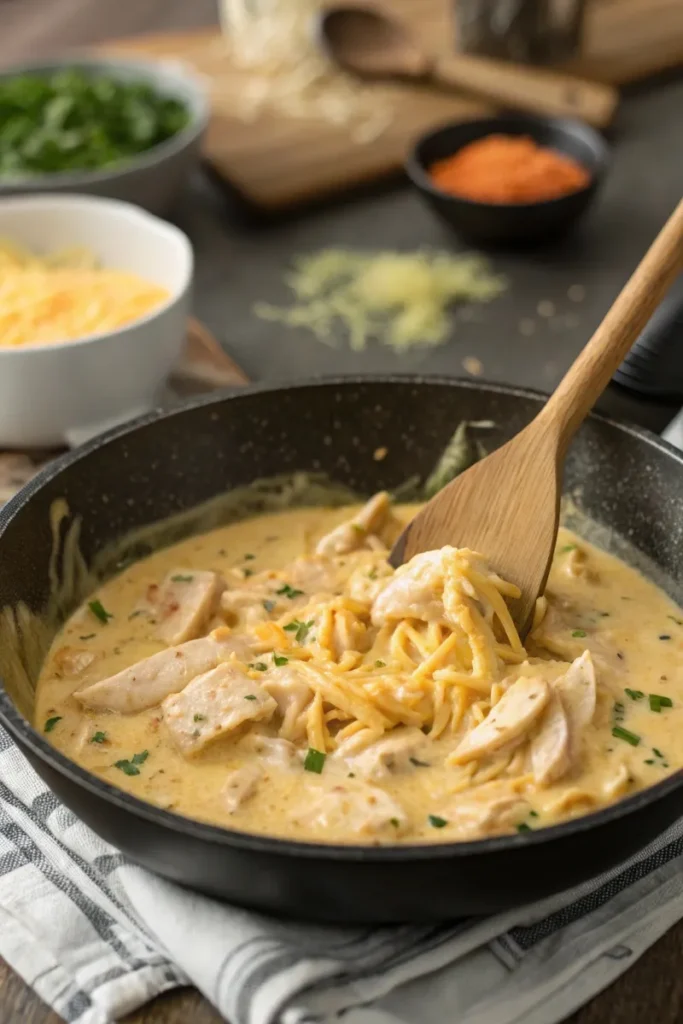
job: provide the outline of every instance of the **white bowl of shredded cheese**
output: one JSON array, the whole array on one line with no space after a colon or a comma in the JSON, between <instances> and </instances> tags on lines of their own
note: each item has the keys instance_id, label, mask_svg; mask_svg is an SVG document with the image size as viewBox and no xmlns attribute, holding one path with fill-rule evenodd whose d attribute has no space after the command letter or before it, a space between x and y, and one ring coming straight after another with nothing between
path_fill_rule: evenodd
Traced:
<instances>
[{"instance_id":1,"label":"white bowl of shredded cheese","mask_svg":"<svg viewBox=\"0 0 683 1024\"><path fill-rule=\"evenodd\" d=\"M150 409L183 349L193 273L193 247L182 231L135 206L115 200L76 195L44 194L0 200L0 447L40 447L78 444L89 436Z\"/></svg>"}]
</instances>

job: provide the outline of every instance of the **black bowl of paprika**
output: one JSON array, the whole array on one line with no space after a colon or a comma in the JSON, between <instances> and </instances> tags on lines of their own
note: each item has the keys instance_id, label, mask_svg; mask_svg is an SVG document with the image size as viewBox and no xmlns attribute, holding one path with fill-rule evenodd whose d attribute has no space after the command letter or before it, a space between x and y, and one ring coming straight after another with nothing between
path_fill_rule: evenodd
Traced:
<instances>
[{"instance_id":1,"label":"black bowl of paprika","mask_svg":"<svg viewBox=\"0 0 683 1024\"><path fill-rule=\"evenodd\" d=\"M609 162L609 148L600 134L587 125L577 120L513 114L505 116L446 124L421 137L405 163L409 178L436 212L467 241L480 245L521 245L547 242L563 234L577 223L592 202Z\"/></svg>"}]
</instances>

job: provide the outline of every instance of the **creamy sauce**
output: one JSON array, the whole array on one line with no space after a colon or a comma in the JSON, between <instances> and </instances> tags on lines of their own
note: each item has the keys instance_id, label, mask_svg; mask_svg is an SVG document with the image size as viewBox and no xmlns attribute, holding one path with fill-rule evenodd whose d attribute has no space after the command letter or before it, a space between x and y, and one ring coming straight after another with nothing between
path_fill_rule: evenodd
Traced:
<instances>
[{"instance_id":1,"label":"creamy sauce","mask_svg":"<svg viewBox=\"0 0 683 1024\"><path fill-rule=\"evenodd\" d=\"M73 695L187 639L176 607L160 605L159 588L166 577L173 593L203 572L218 573L228 587L198 634L255 636L288 618L301 625L298 612L315 594L288 596L299 589L281 573L358 509L296 509L265 515L197 536L146 558L107 583L71 617L54 641L39 678L34 723L58 749L92 773L146 801L188 817L246 831L300 839L357 843L450 841L536 828L593 810L658 781L683 765L679 736L683 723L683 613L655 586L615 558L561 529L548 588L548 609L542 604L525 652L515 658L506 646L496 677L474 689L427 675L424 698L405 688L410 675L429 654L408 646L410 661L396 676L396 686L429 732L394 757L374 757L378 737L353 745L353 719L319 696L326 758L311 759L309 747L314 714L309 702L283 739L283 708L273 711L274 647L286 652L290 665L322 663L314 645L321 642L324 617L303 619L304 631L280 633L288 647L266 642L248 658L228 657L254 691L243 696L254 719L230 724L219 738L205 744L203 730L215 707L192 715L191 688L130 714L91 705ZM508 744L482 748L478 757L465 756L462 746L519 680L537 681L543 700L555 701L554 688L586 650L594 666L597 694L590 716L568 740L566 766L539 767L544 755L539 735L551 704L527 728L514 721ZM360 606L346 618L348 664L368 673L369 689L394 666L386 624L373 626ZM374 531L358 532L360 549L347 555L379 591L390 574L384 563L389 527L381 529L375 546L367 543ZM448 638L447 628L426 622L417 640ZM416 726L393 719L383 738L411 733L414 742ZM443 729L437 725L443 693L451 702ZM254 605L240 605L238 595L256 585ZM397 520L408 521L416 508L404 505L393 512ZM257 589L269 570L272 600ZM247 615L258 605L260 619L250 622ZM182 729L190 714L198 728ZM341 743L338 731L346 727L351 735ZM337 650L337 665L344 665L347 655ZM345 686L335 667L332 682ZM409 629L420 622L407 616ZM365 624L356 629L354 614Z\"/></svg>"}]
</instances>

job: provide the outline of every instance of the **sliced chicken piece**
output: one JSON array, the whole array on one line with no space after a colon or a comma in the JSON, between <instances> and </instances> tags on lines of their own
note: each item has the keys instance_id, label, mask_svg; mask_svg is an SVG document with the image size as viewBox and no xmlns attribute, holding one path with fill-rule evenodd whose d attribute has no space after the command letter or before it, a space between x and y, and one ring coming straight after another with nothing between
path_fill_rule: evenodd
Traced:
<instances>
[{"instance_id":1,"label":"sliced chicken piece","mask_svg":"<svg viewBox=\"0 0 683 1024\"><path fill-rule=\"evenodd\" d=\"M372 604L385 586L389 578L393 576L393 569L385 559L375 557L370 561L366 561L362 564L357 566L349 578L347 586L347 591L352 600Z\"/></svg>"},{"instance_id":2,"label":"sliced chicken piece","mask_svg":"<svg viewBox=\"0 0 683 1024\"><path fill-rule=\"evenodd\" d=\"M390 509L390 498L386 492L380 492L369 500L361 510L349 521L342 524L320 539L315 550L315 554L328 557L347 554L369 546L377 547L369 542L383 527L388 517Z\"/></svg>"},{"instance_id":3,"label":"sliced chicken piece","mask_svg":"<svg viewBox=\"0 0 683 1024\"><path fill-rule=\"evenodd\" d=\"M508 832L524 821L531 809L530 804L515 791L513 783L495 781L458 795L450 806L443 811L443 817L462 839L474 839Z\"/></svg>"},{"instance_id":4,"label":"sliced chicken piece","mask_svg":"<svg viewBox=\"0 0 683 1024\"><path fill-rule=\"evenodd\" d=\"M414 618L429 622L446 623L443 602L444 576L444 555L456 549L445 548L440 550L421 553L399 568L380 591L373 603L372 612L372 623L380 626L397 619Z\"/></svg>"},{"instance_id":5,"label":"sliced chicken piece","mask_svg":"<svg viewBox=\"0 0 683 1024\"><path fill-rule=\"evenodd\" d=\"M398 727L386 735L370 744L367 748L348 761L353 770L367 778L380 781L399 771L415 767L414 761L427 760L418 756L428 741L420 729L413 727Z\"/></svg>"},{"instance_id":6,"label":"sliced chicken piece","mask_svg":"<svg viewBox=\"0 0 683 1024\"><path fill-rule=\"evenodd\" d=\"M185 687L182 692L167 697L162 704L163 720L177 748L186 756L194 755L216 740L234 731L245 722L259 722L270 719L278 707L276 702L261 685L253 681L235 665L224 663L197 677Z\"/></svg>"},{"instance_id":7,"label":"sliced chicken piece","mask_svg":"<svg viewBox=\"0 0 683 1024\"><path fill-rule=\"evenodd\" d=\"M609 776L602 782L601 787L602 795L606 800L613 801L625 795L633 784L634 778L628 767L623 763L618 766L613 774Z\"/></svg>"},{"instance_id":8,"label":"sliced chicken piece","mask_svg":"<svg viewBox=\"0 0 683 1024\"><path fill-rule=\"evenodd\" d=\"M281 769L299 766L301 760L297 749L291 741L266 735L257 731L249 732L249 733L239 741L238 748L241 752L254 754L258 755L260 760L263 764Z\"/></svg>"},{"instance_id":9,"label":"sliced chicken piece","mask_svg":"<svg viewBox=\"0 0 683 1024\"><path fill-rule=\"evenodd\" d=\"M510 687L481 723L465 736L451 757L452 763L463 764L489 755L526 733L540 716L549 699L549 686L542 678L527 678L521 677Z\"/></svg>"},{"instance_id":10,"label":"sliced chicken piece","mask_svg":"<svg viewBox=\"0 0 683 1024\"><path fill-rule=\"evenodd\" d=\"M342 593L347 579L353 568L346 559L329 558L316 555L298 558L283 569L283 575L294 588L303 590L306 595L316 594L335 595Z\"/></svg>"},{"instance_id":11,"label":"sliced chicken piece","mask_svg":"<svg viewBox=\"0 0 683 1024\"><path fill-rule=\"evenodd\" d=\"M53 659L55 674L61 678L79 676L97 659L98 654L88 649L65 646L56 652Z\"/></svg>"},{"instance_id":12,"label":"sliced chicken piece","mask_svg":"<svg viewBox=\"0 0 683 1024\"><path fill-rule=\"evenodd\" d=\"M157 637L170 645L177 645L196 638L202 633L217 609L220 597L225 587L225 580L217 572L182 569L175 569L166 576L158 593L156 603Z\"/></svg>"},{"instance_id":13,"label":"sliced chicken piece","mask_svg":"<svg viewBox=\"0 0 683 1024\"><path fill-rule=\"evenodd\" d=\"M110 677L82 688L74 693L74 697L84 706L100 710L107 710L125 714L131 714L156 706L169 695L181 691L196 676L213 668L221 661L234 656L239 660L248 661L252 653L248 643L237 637L221 637L221 629L214 634L167 649L142 660Z\"/></svg>"},{"instance_id":14,"label":"sliced chicken piece","mask_svg":"<svg viewBox=\"0 0 683 1024\"><path fill-rule=\"evenodd\" d=\"M271 669L264 674L262 685L277 703L278 710L282 718L281 734L287 739L296 740L305 734L306 728L305 721L299 722L300 716L313 698L314 694L309 685L294 665L288 664L287 666Z\"/></svg>"},{"instance_id":15,"label":"sliced chicken piece","mask_svg":"<svg viewBox=\"0 0 683 1024\"><path fill-rule=\"evenodd\" d=\"M392 797L380 788L361 783L361 784L337 785L322 794L313 804L308 806L294 818L295 823L305 824L327 839L336 835L348 835L352 833L363 838L391 840L405 834L409 827L408 817L402 806Z\"/></svg>"},{"instance_id":16,"label":"sliced chicken piece","mask_svg":"<svg viewBox=\"0 0 683 1024\"><path fill-rule=\"evenodd\" d=\"M224 805L231 814L238 810L241 805L247 801L254 795L263 776L263 772L259 765L247 764L231 772L228 776L222 790L222 796Z\"/></svg>"},{"instance_id":17,"label":"sliced chicken piece","mask_svg":"<svg viewBox=\"0 0 683 1024\"><path fill-rule=\"evenodd\" d=\"M536 782L540 785L548 785L560 778L567 772L571 765L570 750L570 737L568 721L560 698L552 689L548 703L536 730L531 737L530 744L531 762Z\"/></svg>"},{"instance_id":18,"label":"sliced chicken piece","mask_svg":"<svg viewBox=\"0 0 683 1024\"><path fill-rule=\"evenodd\" d=\"M555 687L561 698L569 724L570 732L573 737L578 737L585 728L593 719L596 710L597 692L595 670L590 652L586 650L580 657L576 658L564 676L557 680Z\"/></svg>"}]
</instances>

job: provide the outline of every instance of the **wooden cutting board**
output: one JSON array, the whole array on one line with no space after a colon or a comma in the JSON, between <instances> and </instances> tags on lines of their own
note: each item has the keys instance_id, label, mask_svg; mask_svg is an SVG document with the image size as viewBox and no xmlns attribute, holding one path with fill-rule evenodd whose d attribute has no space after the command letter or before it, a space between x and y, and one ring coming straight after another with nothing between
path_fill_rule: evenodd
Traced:
<instances>
[{"instance_id":1,"label":"wooden cutting board","mask_svg":"<svg viewBox=\"0 0 683 1024\"><path fill-rule=\"evenodd\" d=\"M231 67L217 29L199 31L150 36L108 44L104 52L130 57L179 60L199 71L210 83L214 114L206 143L205 156L216 172L256 206L272 210L284 208L381 177L398 169L412 139L431 126L455 117L469 118L488 111L485 105L462 95L442 95L433 90L403 85L368 85L366 89L387 95L401 113L375 142L361 145L352 141L348 129L319 122L294 120L267 113L249 124L237 118L231 98L244 80L239 70ZM583 55L569 67L578 74L620 85L683 62L683 0L590 0ZM451 48L454 35L450 0L386 0L386 5L413 25L426 46L434 50Z\"/></svg>"}]
</instances>

